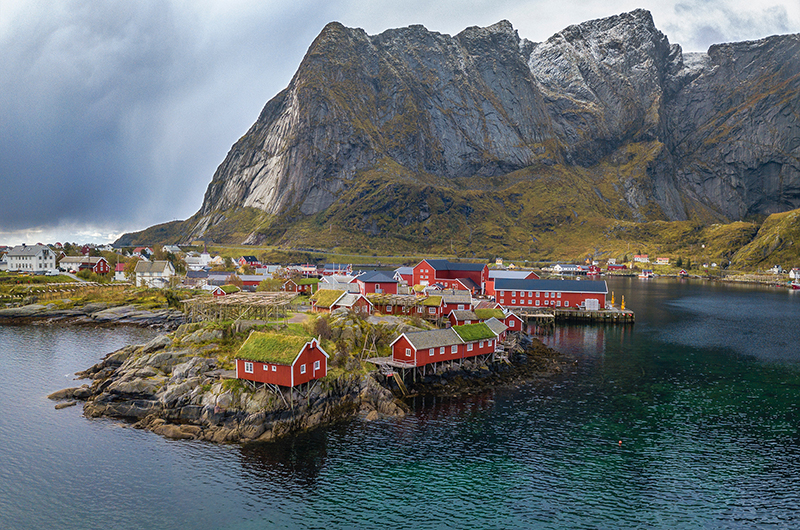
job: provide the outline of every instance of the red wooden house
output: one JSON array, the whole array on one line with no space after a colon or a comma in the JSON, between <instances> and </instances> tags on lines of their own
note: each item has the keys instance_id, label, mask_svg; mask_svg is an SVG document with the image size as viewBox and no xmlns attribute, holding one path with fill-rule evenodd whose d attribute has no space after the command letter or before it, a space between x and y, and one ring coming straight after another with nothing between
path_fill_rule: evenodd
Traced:
<instances>
[{"instance_id":1,"label":"red wooden house","mask_svg":"<svg viewBox=\"0 0 800 530\"><path fill-rule=\"evenodd\" d=\"M257 258L251 255L243 256L236 261L241 268L248 265L254 268L259 266L260 264Z\"/></svg>"},{"instance_id":2,"label":"red wooden house","mask_svg":"<svg viewBox=\"0 0 800 530\"><path fill-rule=\"evenodd\" d=\"M495 283L496 296L497 302L507 307L539 307L570 308L577 309L583 306L591 306L595 304L600 308L605 308L608 289L605 281L573 280L512 280L498 279Z\"/></svg>"},{"instance_id":3,"label":"red wooden house","mask_svg":"<svg viewBox=\"0 0 800 530\"><path fill-rule=\"evenodd\" d=\"M346 291L325 289L317 292L311 298L312 308L312 312L325 313L329 313L340 308L344 308L360 314L369 315L373 312L373 305L368 298L358 293L350 293Z\"/></svg>"},{"instance_id":4,"label":"red wooden house","mask_svg":"<svg viewBox=\"0 0 800 530\"><path fill-rule=\"evenodd\" d=\"M408 367L417 367L435 363L458 360L495 352L497 342L497 334L485 323L469 324L450 328L416 332L404 333L391 343L392 355L392 360Z\"/></svg>"},{"instance_id":5,"label":"red wooden house","mask_svg":"<svg viewBox=\"0 0 800 530\"><path fill-rule=\"evenodd\" d=\"M285 282L282 287L282 291L310 294L316 293L318 289L319 279L317 278L304 278L300 279L290 279Z\"/></svg>"},{"instance_id":6,"label":"red wooden house","mask_svg":"<svg viewBox=\"0 0 800 530\"><path fill-rule=\"evenodd\" d=\"M627 266L624 264L608 264L607 267L607 271L626 270L627 270Z\"/></svg>"},{"instance_id":7,"label":"red wooden house","mask_svg":"<svg viewBox=\"0 0 800 530\"><path fill-rule=\"evenodd\" d=\"M89 270L92 272L99 274L106 274L111 270L110 265L104 257L80 256L65 256L59 263L59 267L64 270L74 270L78 271L83 270Z\"/></svg>"},{"instance_id":8,"label":"red wooden house","mask_svg":"<svg viewBox=\"0 0 800 530\"><path fill-rule=\"evenodd\" d=\"M236 377L254 382L287 387L294 387L324 377L327 373L328 354L322 349L316 338L308 341L304 338L268 332L253 332L241 347L236 357Z\"/></svg>"},{"instance_id":9,"label":"red wooden house","mask_svg":"<svg viewBox=\"0 0 800 530\"><path fill-rule=\"evenodd\" d=\"M480 320L476 313L470 310L454 310L449 313L448 318L449 323L451 327L454 326L478 323Z\"/></svg>"},{"instance_id":10,"label":"red wooden house","mask_svg":"<svg viewBox=\"0 0 800 530\"><path fill-rule=\"evenodd\" d=\"M442 315L449 315L451 311L458 310L471 310L473 302L471 294L469 291L461 290L443 290L436 293L442 297Z\"/></svg>"},{"instance_id":11,"label":"red wooden house","mask_svg":"<svg viewBox=\"0 0 800 530\"><path fill-rule=\"evenodd\" d=\"M362 295L376 293L397 294L397 289L398 281L381 271L369 271L356 277L356 281Z\"/></svg>"},{"instance_id":12,"label":"red wooden house","mask_svg":"<svg viewBox=\"0 0 800 530\"><path fill-rule=\"evenodd\" d=\"M438 284L447 289L468 290L474 292L483 293L489 274L488 267L484 264L460 263L453 263L443 259L425 259L413 268L413 284L426 286Z\"/></svg>"},{"instance_id":13,"label":"red wooden house","mask_svg":"<svg viewBox=\"0 0 800 530\"><path fill-rule=\"evenodd\" d=\"M474 312L480 321L487 321L490 319L494 318L503 323L509 330L518 332L523 330L524 321L519 316L504 308L499 304L495 304L495 307L486 307L476 308Z\"/></svg>"}]
</instances>

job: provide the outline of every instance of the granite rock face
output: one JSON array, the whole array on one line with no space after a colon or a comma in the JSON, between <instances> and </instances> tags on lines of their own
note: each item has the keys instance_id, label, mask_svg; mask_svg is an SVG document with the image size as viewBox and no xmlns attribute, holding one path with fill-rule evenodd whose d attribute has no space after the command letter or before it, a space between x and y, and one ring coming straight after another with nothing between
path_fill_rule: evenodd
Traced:
<instances>
[{"instance_id":1,"label":"granite rock face","mask_svg":"<svg viewBox=\"0 0 800 530\"><path fill-rule=\"evenodd\" d=\"M656 28L648 11L636 11L568 27L541 44L523 40L506 20L485 28L471 27L454 36L435 33L417 25L373 35L335 23L327 25L311 46L288 87L268 102L250 130L233 146L208 187L201 210L188 231L199 236L230 208L253 207L271 214L315 215L334 206L340 194L365 170L389 164L401 167L420 182L435 182L444 189L452 182L488 179L533 166L535 174L546 174L549 168L590 168L624 151L625 146L658 146L641 168L646 177L635 182L620 177L618 187L627 207L636 212L649 205L649 218L675 220L691 218L700 210L728 220L800 208L800 35L777 36L757 41L712 46L707 53L685 54Z\"/></svg>"}]
</instances>

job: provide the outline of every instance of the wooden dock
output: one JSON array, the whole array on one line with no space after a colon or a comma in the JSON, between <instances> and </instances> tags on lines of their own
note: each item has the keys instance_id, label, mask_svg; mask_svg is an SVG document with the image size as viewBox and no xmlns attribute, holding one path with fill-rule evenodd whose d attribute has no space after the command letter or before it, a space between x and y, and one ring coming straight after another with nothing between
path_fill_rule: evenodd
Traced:
<instances>
[{"instance_id":1,"label":"wooden dock","mask_svg":"<svg viewBox=\"0 0 800 530\"><path fill-rule=\"evenodd\" d=\"M540 309L526 309L519 310L518 315L522 318L530 325L535 325L543 327L555 325L556 321L600 322L605 323L633 323L635 320L635 315L633 311L627 309L623 310L615 308L597 310L575 309L556 308Z\"/></svg>"}]
</instances>

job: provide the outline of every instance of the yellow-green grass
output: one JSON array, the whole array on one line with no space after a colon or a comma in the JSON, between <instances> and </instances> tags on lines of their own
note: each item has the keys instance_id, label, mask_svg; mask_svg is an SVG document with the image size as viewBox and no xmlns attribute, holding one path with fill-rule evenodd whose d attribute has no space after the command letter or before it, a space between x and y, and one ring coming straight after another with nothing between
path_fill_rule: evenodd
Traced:
<instances>
[{"instance_id":1,"label":"yellow-green grass","mask_svg":"<svg viewBox=\"0 0 800 530\"><path fill-rule=\"evenodd\" d=\"M452 328L465 342L471 342L481 340L492 339L496 337L493 331L484 323L477 323L475 324L471 324L456 326Z\"/></svg>"},{"instance_id":2,"label":"yellow-green grass","mask_svg":"<svg viewBox=\"0 0 800 530\"><path fill-rule=\"evenodd\" d=\"M242 345L236 354L237 358L254 361L288 365L292 363L308 340L307 338L293 335L287 335L270 332L253 332Z\"/></svg>"},{"instance_id":3,"label":"yellow-green grass","mask_svg":"<svg viewBox=\"0 0 800 530\"><path fill-rule=\"evenodd\" d=\"M504 317L504 314L502 310L498 308L484 308L482 309L475 309L474 312L477 317L482 320L487 320L491 318L495 318L501 321Z\"/></svg>"},{"instance_id":4,"label":"yellow-green grass","mask_svg":"<svg viewBox=\"0 0 800 530\"><path fill-rule=\"evenodd\" d=\"M318 290L310 299L316 302L316 307L326 308L330 308L332 304L342 296L346 292L341 290Z\"/></svg>"}]
</instances>

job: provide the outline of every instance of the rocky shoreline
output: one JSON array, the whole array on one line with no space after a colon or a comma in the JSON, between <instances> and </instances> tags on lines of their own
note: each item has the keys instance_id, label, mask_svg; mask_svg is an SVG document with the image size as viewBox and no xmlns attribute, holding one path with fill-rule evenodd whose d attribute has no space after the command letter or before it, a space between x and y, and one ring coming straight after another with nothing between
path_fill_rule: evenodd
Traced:
<instances>
[{"instance_id":1,"label":"rocky shoreline","mask_svg":"<svg viewBox=\"0 0 800 530\"><path fill-rule=\"evenodd\" d=\"M75 375L81 379L92 379L91 383L55 392L47 397L58 402L57 409L82 403L85 416L89 418L109 417L131 422L135 428L146 429L169 438L202 440L218 443L262 442L336 422L358 419L369 421L389 417L401 417L409 411L409 406L392 385L392 380L376 372L364 373L356 372L320 381L306 389L283 389L278 392L235 379L233 372L220 369L218 346L225 336L225 331L186 323L169 335L160 335L144 345L128 346L107 355L99 363ZM453 368L440 367L439 371L409 386L411 393L450 396L467 395L503 385L514 384L559 372L564 363L562 355L535 340L515 355L512 363L498 362L483 365L470 361Z\"/></svg>"},{"instance_id":2,"label":"rocky shoreline","mask_svg":"<svg viewBox=\"0 0 800 530\"><path fill-rule=\"evenodd\" d=\"M96 302L73 308L61 308L57 303L39 304L31 304L19 307L0 309L0 324L44 324L55 323L107 325L131 325L166 330L173 330L187 321L184 313L176 309L169 308L148 310L131 305L115 305L103 302Z\"/></svg>"}]
</instances>

